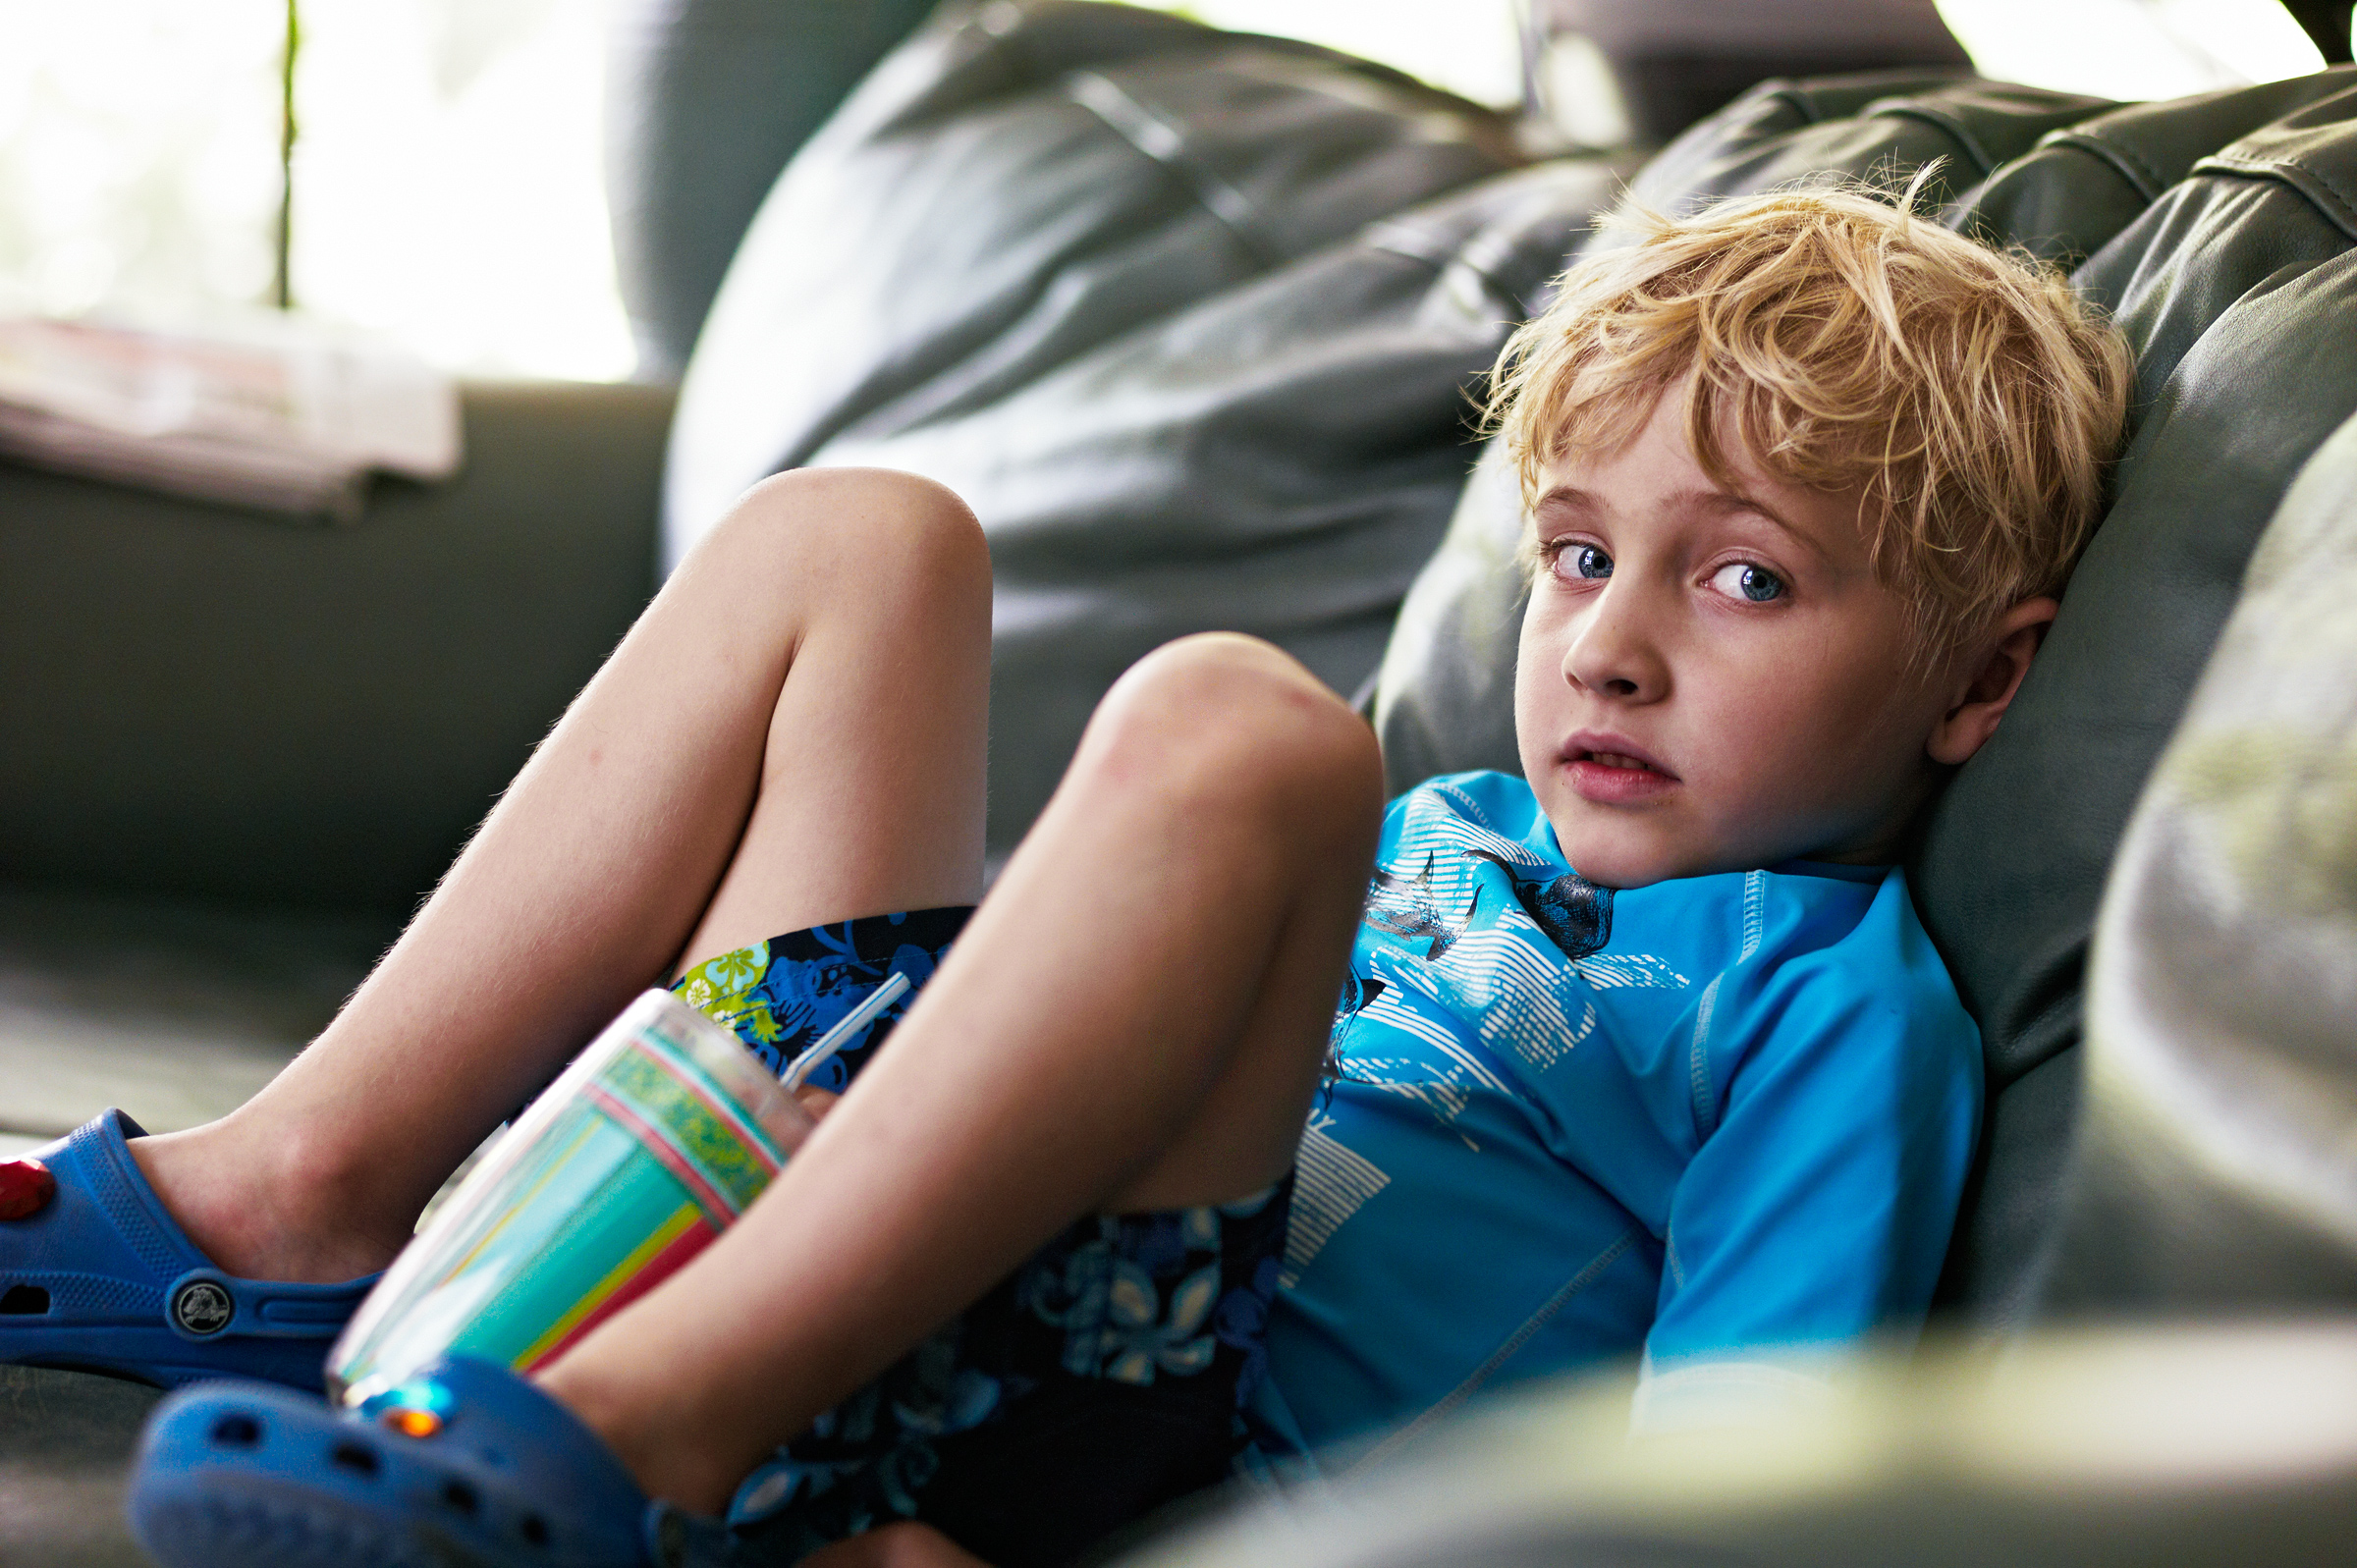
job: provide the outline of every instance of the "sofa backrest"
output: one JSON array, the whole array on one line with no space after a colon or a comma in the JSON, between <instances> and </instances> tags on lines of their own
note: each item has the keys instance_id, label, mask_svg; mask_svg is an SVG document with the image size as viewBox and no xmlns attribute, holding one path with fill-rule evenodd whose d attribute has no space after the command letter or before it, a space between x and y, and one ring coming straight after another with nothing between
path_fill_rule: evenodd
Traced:
<instances>
[{"instance_id":1,"label":"sofa backrest","mask_svg":"<svg viewBox=\"0 0 2357 1568\"><path fill-rule=\"evenodd\" d=\"M1298 43L1227 34L1164 14L1098 5L1046 3L944 12L882 64L782 176L740 246L683 384L666 479L668 551L675 560L756 479L793 464L876 464L925 473L959 491L982 520L996 571L990 818L993 852L1010 849L1051 792L1097 699L1124 669L1161 641L1197 629L1246 629L1281 643L1345 693L1373 671L1406 583L1437 541L1464 478L1470 387L1622 172L1603 160L1526 167L1505 117L1363 62Z\"/></svg>"},{"instance_id":2,"label":"sofa backrest","mask_svg":"<svg viewBox=\"0 0 2357 1568\"><path fill-rule=\"evenodd\" d=\"M938 0L618 0L608 8L605 97L606 184L618 280L638 348L640 380L676 381L740 239L782 168L876 63L933 10Z\"/></svg>"},{"instance_id":3,"label":"sofa backrest","mask_svg":"<svg viewBox=\"0 0 2357 1568\"><path fill-rule=\"evenodd\" d=\"M1988 1325L2015 1323L2034 1310L2076 1097L2083 968L2096 905L2125 820L2234 601L2251 546L2303 462L2357 405L2357 72L2347 70L2166 104L2124 106L1984 82L1856 79L1764 85L1667 148L1634 182L1635 198L1672 210L1794 180L1839 176L1902 181L1937 156L1946 223L2055 258L2120 322L2139 357L2130 441L2115 470L2108 516L2067 590L2061 615L2002 729L1931 811L1909 865L1918 905L1983 1030L1992 1092L1984 1155L1952 1251L1943 1296ZM1410 591L1379 680L1374 707L1396 787L1458 767L1514 767L1509 700L1518 595L1510 553L1519 518L1512 488L1493 460L1468 489L1440 551Z\"/></svg>"},{"instance_id":4,"label":"sofa backrest","mask_svg":"<svg viewBox=\"0 0 2357 1568\"><path fill-rule=\"evenodd\" d=\"M2125 835L2104 899L2090 965L2086 1091L2046 1301L2053 1315L2347 1312L2357 1304L2357 1164L2349 1157L2349 1129L2357 1123L2357 419L2349 420L2310 460L2260 538L2241 596Z\"/></svg>"}]
</instances>

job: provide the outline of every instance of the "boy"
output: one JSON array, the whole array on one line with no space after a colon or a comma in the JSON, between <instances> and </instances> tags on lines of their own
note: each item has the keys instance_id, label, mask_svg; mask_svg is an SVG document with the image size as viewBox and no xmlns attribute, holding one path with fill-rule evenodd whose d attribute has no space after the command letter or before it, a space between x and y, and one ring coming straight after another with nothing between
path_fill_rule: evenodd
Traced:
<instances>
[{"instance_id":1,"label":"boy","mask_svg":"<svg viewBox=\"0 0 2357 1568\"><path fill-rule=\"evenodd\" d=\"M940 970L765 1197L698 1258L530 1381L462 1359L353 1415L248 1386L190 1390L151 1426L133 1508L164 1560L557 1562L971 1561L920 1519L988 1557L1055 1562L1225 1466L1239 1401L1263 1453L1362 1437L1445 1411L1482 1385L1644 1348L1651 1417L1685 1390L1805 1377L1812 1351L1921 1314L1952 1217L1977 1119L1977 1043L1889 864L1913 810L1998 725L2091 522L2126 386L2124 351L2056 283L1862 195L1773 195L1670 224L1582 263L1503 359L1498 404L1531 497L1533 584L1516 681L1524 784L1494 775L1434 782L1381 811L1378 760L1364 726L1281 654L1236 637L1195 638L1151 656L1108 693L1056 798L945 958L946 912L977 891L987 566L969 517L938 489L887 474L795 473L760 486L673 580L544 745L408 933L321 1039L254 1101L213 1127L127 1143L112 1113L42 1154L58 1177L49 1207L0 1228L0 1284L114 1271L116 1299L166 1302L196 1277L234 1304L224 1325L163 1337L133 1311L0 1325L0 1354L177 1377L297 1342L313 1358L366 1281L319 1286L386 1263L445 1170L650 977L664 973L755 1043L822 1027L847 1004L843 975ZM1330 1042L1340 1077L1311 1111Z\"/></svg>"}]
</instances>

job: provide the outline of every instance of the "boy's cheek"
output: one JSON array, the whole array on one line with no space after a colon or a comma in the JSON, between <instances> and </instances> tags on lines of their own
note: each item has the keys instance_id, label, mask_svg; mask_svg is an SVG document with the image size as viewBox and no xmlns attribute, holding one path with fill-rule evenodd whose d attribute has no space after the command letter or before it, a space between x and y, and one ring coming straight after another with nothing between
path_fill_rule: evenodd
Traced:
<instances>
[{"instance_id":1,"label":"boy's cheek","mask_svg":"<svg viewBox=\"0 0 2357 1568\"><path fill-rule=\"evenodd\" d=\"M1517 754L1525 774L1535 784L1553 760L1553 750L1568 727L1569 692L1562 672L1564 653L1549 635L1549 621L1535 592L1518 636L1513 692L1513 709Z\"/></svg>"}]
</instances>

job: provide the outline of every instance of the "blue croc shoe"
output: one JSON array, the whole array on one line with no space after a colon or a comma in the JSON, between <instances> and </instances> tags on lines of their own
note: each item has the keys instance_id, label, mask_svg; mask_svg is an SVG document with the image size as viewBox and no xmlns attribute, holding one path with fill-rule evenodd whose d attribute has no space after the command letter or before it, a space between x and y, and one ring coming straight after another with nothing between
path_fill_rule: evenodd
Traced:
<instances>
[{"instance_id":1,"label":"blue croc shoe","mask_svg":"<svg viewBox=\"0 0 2357 1568\"><path fill-rule=\"evenodd\" d=\"M651 1504L604 1443L566 1409L522 1378L492 1362L456 1356L351 1411L258 1384L215 1384L182 1391L158 1406L143 1434L131 1487L129 1516L139 1542L168 1568L649 1568L656 1564L712 1560L687 1543L685 1530L720 1526Z\"/></svg>"},{"instance_id":2,"label":"blue croc shoe","mask_svg":"<svg viewBox=\"0 0 2357 1568\"><path fill-rule=\"evenodd\" d=\"M200 1379L246 1376L317 1391L327 1351L377 1276L330 1285L255 1281L224 1273L194 1246L161 1203L128 1151L126 1140L145 1133L123 1112L111 1108L74 1132L27 1157L45 1166L55 1186L31 1213L0 1220L0 1361L96 1371L172 1387Z\"/></svg>"}]
</instances>

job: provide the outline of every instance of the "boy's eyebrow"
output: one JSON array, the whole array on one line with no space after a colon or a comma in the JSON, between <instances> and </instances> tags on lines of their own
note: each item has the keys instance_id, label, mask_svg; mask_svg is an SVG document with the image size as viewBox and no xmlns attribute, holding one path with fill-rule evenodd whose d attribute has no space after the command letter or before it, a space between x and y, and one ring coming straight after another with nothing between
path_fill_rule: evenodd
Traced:
<instances>
[{"instance_id":1,"label":"boy's eyebrow","mask_svg":"<svg viewBox=\"0 0 2357 1568\"><path fill-rule=\"evenodd\" d=\"M1545 514L1568 512L1584 514L1591 514L1599 508L1596 498L1587 492L1565 485L1556 485L1540 495L1532 505L1531 512L1534 519Z\"/></svg>"},{"instance_id":2,"label":"boy's eyebrow","mask_svg":"<svg viewBox=\"0 0 2357 1568\"><path fill-rule=\"evenodd\" d=\"M1743 512L1760 516L1809 552L1821 556L1826 553L1823 545L1760 499L1737 492L1716 489L1694 489L1673 495L1670 500L1676 507L1725 515ZM1566 484L1556 485L1541 495L1531 509L1534 522L1549 513L1568 513L1588 517L1605 509L1600 498L1591 492Z\"/></svg>"},{"instance_id":3,"label":"boy's eyebrow","mask_svg":"<svg viewBox=\"0 0 2357 1568\"><path fill-rule=\"evenodd\" d=\"M1677 499L1681 502L1717 514L1750 513L1764 518L1800 546L1815 554L1824 555L1824 548L1814 537L1795 525L1772 507L1756 498L1737 492L1713 490L1689 492Z\"/></svg>"}]
</instances>

